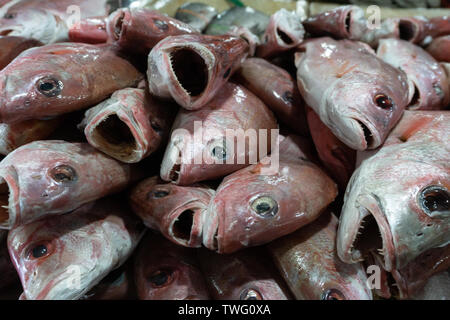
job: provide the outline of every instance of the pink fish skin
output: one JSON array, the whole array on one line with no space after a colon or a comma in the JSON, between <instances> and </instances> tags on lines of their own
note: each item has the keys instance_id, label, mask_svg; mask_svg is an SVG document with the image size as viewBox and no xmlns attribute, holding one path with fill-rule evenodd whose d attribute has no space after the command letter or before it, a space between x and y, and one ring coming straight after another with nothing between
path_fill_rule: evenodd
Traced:
<instances>
[{"instance_id":1,"label":"pink fish skin","mask_svg":"<svg viewBox=\"0 0 450 320\"><path fill-rule=\"evenodd\" d=\"M338 139L332 132L320 119L317 115L311 108L307 107L307 118L312 138L316 149L321 162L330 174L338 184L340 189L344 191L351 176L355 169L356 157L356 151L351 149Z\"/></svg>"},{"instance_id":2,"label":"pink fish skin","mask_svg":"<svg viewBox=\"0 0 450 320\"><path fill-rule=\"evenodd\" d=\"M206 247L219 253L232 253L244 248L261 245L293 232L315 220L321 213L337 196L337 186L321 169L307 159L300 146L296 145L295 140L285 139L280 144L279 169L272 175L262 173L263 163L247 167L228 176L221 183L205 214L203 232L203 243ZM299 152L293 153L296 148L300 148Z\"/></svg>"},{"instance_id":3,"label":"pink fish skin","mask_svg":"<svg viewBox=\"0 0 450 320\"><path fill-rule=\"evenodd\" d=\"M202 243L203 214L214 194L214 190L203 186L197 185L187 187L179 186L161 181L158 177L152 177L141 182L134 188L130 195L130 203L133 210L144 222L147 227L159 231L164 236L176 244L188 247L200 247Z\"/></svg>"},{"instance_id":4,"label":"pink fish skin","mask_svg":"<svg viewBox=\"0 0 450 320\"><path fill-rule=\"evenodd\" d=\"M148 77L150 92L155 96L168 99L172 98L182 107L189 110L198 110L206 105L224 89L224 85L246 58L249 52L249 45L244 39L226 35L216 36L191 34L168 37L158 43L151 51L148 58ZM191 61L187 65L185 61Z\"/></svg>"},{"instance_id":5,"label":"pink fish skin","mask_svg":"<svg viewBox=\"0 0 450 320\"><path fill-rule=\"evenodd\" d=\"M20 37L8 36L0 36L0 47L2 48L0 52L0 70L4 68L22 52L30 48L40 46L43 44L37 40Z\"/></svg>"},{"instance_id":6,"label":"pink fish skin","mask_svg":"<svg viewBox=\"0 0 450 320\"><path fill-rule=\"evenodd\" d=\"M0 274L2 275L0 279L0 294L3 294L3 292L17 280L17 274L15 269L11 261L8 250L6 240L8 232L4 230L0 230Z\"/></svg>"},{"instance_id":7,"label":"pink fish skin","mask_svg":"<svg viewBox=\"0 0 450 320\"><path fill-rule=\"evenodd\" d=\"M242 65L236 75L239 82L261 99L277 116L281 121L287 125L295 132L303 136L309 136L308 124L307 124L303 101L298 90L296 82L288 72L281 68L261 58L248 58ZM271 82L266 80L271 78Z\"/></svg>"},{"instance_id":8,"label":"pink fish skin","mask_svg":"<svg viewBox=\"0 0 450 320\"><path fill-rule=\"evenodd\" d=\"M126 163L135 163L139 162L157 150L167 139L177 110L177 106L160 102L153 98L148 92L148 90L136 88L126 88L115 92L110 98L106 100L86 111L85 116L80 126L84 128L85 135L89 143L96 148L116 159Z\"/></svg>"},{"instance_id":9,"label":"pink fish skin","mask_svg":"<svg viewBox=\"0 0 450 320\"><path fill-rule=\"evenodd\" d=\"M331 36L338 39L350 39L353 33L353 29L358 19L357 15L361 9L357 6L350 5L346 6L342 6L314 15L303 21L303 26L307 32L315 36Z\"/></svg>"},{"instance_id":10,"label":"pink fish skin","mask_svg":"<svg viewBox=\"0 0 450 320\"><path fill-rule=\"evenodd\" d=\"M106 17L92 17L90 18L83 19L73 25L69 30L69 40L72 42L79 42L93 44L106 43L108 40L108 34L106 30Z\"/></svg>"},{"instance_id":11,"label":"pink fish skin","mask_svg":"<svg viewBox=\"0 0 450 320\"><path fill-rule=\"evenodd\" d=\"M426 48L427 52L433 56L437 61L444 62L450 62L450 35L446 35L448 36L442 36L437 38L432 41L430 45Z\"/></svg>"},{"instance_id":12,"label":"pink fish skin","mask_svg":"<svg viewBox=\"0 0 450 320\"><path fill-rule=\"evenodd\" d=\"M77 208L83 204L103 197L111 193L118 192L127 186L133 178L129 165L120 163L98 151L86 143L72 143L56 140L48 141L37 141L18 148L0 162L0 176L1 202L4 207L0 212L0 228L10 229L15 226L33 221L48 215L56 215L66 213Z\"/></svg>"},{"instance_id":13,"label":"pink fish skin","mask_svg":"<svg viewBox=\"0 0 450 320\"><path fill-rule=\"evenodd\" d=\"M157 11L146 9L136 9L122 8L111 14L107 20L107 30L109 39L123 50L127 51L131 51L135 53L148 55L151 49L156 46L159 42L169 36L174 36L188 34L196 34L199 32L189 25L175 19L162 14Z\"/></svg>"},{"instance_id":14,"label":"pink fish skin","mask_svg":"<svg viewBox=\"0 0 450 320\"><path fill-rule=\"evenodd\" d=\"M381 59L395 67L403 70L406 74L409 80L413 83L415 92L413 98L408 107L411 110L438 110L442 109L448 105L450 101L450 92L449 85L444 68L428 53L422 48L404 40L392 39L381 39L377 50L377 54Z\"/></svg>"},{"instance_id":15,"label":"pink fish skin","mask_svg":"<svg viewBox=\"0 0 450 320\"><path fill-rule=\"evenodd\" d=\"M260 147L263 143L267 146L266 151L270 152L272 139L271 134L271 129L277 129L276 119L266 105L253 94L242 86L231 83L225 83L214 99L203 108L195 111L180 110L172 128L172 133L170 141L165 153L160 172L162 180L171 181L179 185L189 185L193 183L222 177L249 165L252 158L256 159L254 163L267 154L261 155ZM267 131L267 138L260 138L258 133L256 140L257 148L245 148L248 150L240 150L236 147L227 149L226 129L233 130L239 130L243 132L235 132L234 138L238 141L243 141L246 130L250 129L258 131L259 129ZM195 122L201 122L202 128L195 128ZM195 136L202 134L203 139L196 139ZM202 159L201 163L194 159ZM243 159L242 164L237 161Z\"/></svg>"},{"instance_id":16,"label":"pink fish skin","mask_svg":"<svg viewBox=\"0 0 450 320\"><path fill-rule=\"evenodd\" d=\"M264 58L272 57L280 53L296 47L303 41L305 31L300 18L296 13L283 9L281 9L273 14L270 19L269 23L263 36L263 43L257 47L256 55L259 57Z\"/></svg>"},{"instance_id":17,"label":"pink fish skin","mask_svg":"<svg viewBox=\"0 0 450 320\"><path fill-rule=\"evenodd\" d=\"M291 294L275 268L271 263L269 254L264 248L252 248L229 255L221 255L205 249L200 249L198 253L199 261L211 295L213 299L218 300L287 300L291 299Z\"/></svg>"},{"instance_id":18,"label":"pink fish skin","mask_svg":"<svg viewBox=\"0 0 450 320\"><path fill-rule=\"evenodd\" d=\"M144 227L120 202L108 199L96 202L92 202L84 205L69 215L64 215L49 217L42 220L19 226L10 231L8 238L8 247L12 260L21 280L24 291L24 297L28 300L73 300L81 298L113 270L120 267L129 257L143 235ZM80 281L76 285L71 283Z\"/></svg>"},{"instance_id":19,"label":"pink fish skin","mask_svg":"<svg viewBox=\"0 0 450 320\"><path fill-rule=\"evenodd\" d=\"M353 263L364 260L369 253L378 257L384 269L388 271L403 269L409 263L428 250L445 246L449 244L450 177L449 156L449 136L450 113L446 111L405 111L401 121L391 133L382 148L364 161L353 175L347 188L339 226L337 241L337 250L340 258L347 263Z\"/></svg>"},{"instance_id":20,"label":"pink fish skin","mask_svg":"<svg viewBox=\"0 0 450 320\"><path fill-rule=\"evenodd\" d=\"M11 124L1 123L0 126L0 154L6 155L21 146L29 143L47 138L61 125L63 120L60 116L56 118L47 120L28 120Z\"/></svg>"},{"instance_id":21,"label":"pink fish skin","mask_svg":"<svg viewBox=\"0 0 450 320\"><path fill-rule=\"evenodd\" d=\"M336 235L338 220L332 212L326 212L318 219L300 230L275 241L269 244L268 247L281 274L284 278L290 289L298 300L372 300L372 294L367 284L367 276L362 264L347 265L338 259L336 252Z\"/></svg>"},{"instance_id":22,"label":"pink fish skin","mask_svg":"<svg viewBox=\"0 0 450 320\"><path fill-rule=\"evenodd\" d=\"M32 119L42 119L86 108L102 101L115 91L123 88L136 86L142 77L138 70L126 60L116 55L111 47L77 43L59 43L30 49L24 52L0 72L0 120L5 123L17 122Z\"/></svg>"},{"instance_id":23,"label":"pink fish skin","mask_svg":"<svg viewBox=\"0 0 450 320\"><path fill-rule=\"evenodd\" d=\"M335 136L352 149L359 150L374 149L382 144L390 131L399 120L412 95L411 88L405 73L379 59L370 47L360 42L345 40L337 41L327 37L308 40L299 47L299 51L296 55L297 79L300 92L308 105L317 113L323 123L328 126Z\"/></svg>"},{"instance_id":24,"label":"pink fish skin","mask_svg":"<svg viewBox=\"0 0 450 320\"><path fill-rule=\"evenodd\" d=\"M199 268L198 262L196 258L195 250L176 245L160 236L156 234L148 234L141 243L137 251L134 261L135 281L139 300L209 300L209 295L205 281L204 276Z\"/></svg>"}]
</instances>

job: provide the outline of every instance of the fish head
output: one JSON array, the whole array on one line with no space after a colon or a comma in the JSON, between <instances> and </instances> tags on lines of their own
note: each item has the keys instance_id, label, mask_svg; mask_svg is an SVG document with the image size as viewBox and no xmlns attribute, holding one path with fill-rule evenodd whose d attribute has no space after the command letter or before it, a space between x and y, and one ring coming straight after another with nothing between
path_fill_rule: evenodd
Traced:
<instances>
[{"instance_id":1,"label":"fish head","mask_svg":"<svg viewBox=\"0 0 450 320\"><path fill-rule=\"evenodd\" d=\"M163 235L176 244L188 247L201 247L202 221L202 216L214 192L210 189L196 186L188 187L182 187L169 183L165 183L157 177L153 177L142 182L135 188L131 194L130 199L131 204L135 213L142 218L147 226L153 229L161 231Z\"/></svg>"},{"instance_id":2,"label":"fish head","mask_svg":"<svg viewBox=\"0 0 450 320\"><path fill-rule=\"evenodd\" d=\"M44 112L49 116L58 114L56 109L62 105L69 105L88 95L87 88L89 84L89 79L83 75L67 71L67 61L64 55L71 54L77 54L83 48L72 45L57 44L41 47L26 50L4 69L0 73L0 118L2 122L15 122L25 120L24 117L33 118L39 118L42 109L48 109Z\"/></svg>"},{"instance_id":3,"label":"fish head","mask_svg":"<svg viewBox=\"0 0 450 320\"><path fill-rule=\"evenodd\" d=\"M0 20L0 35L5 36L17 36L35 39L47 44L66 40L68 36L68 26L61 17L51 11L38 8L26 8L24 9L16 10L12 9L5 13L5 14Z\"/></svg>"},{"instance_id":4,"label":"fish head","mask_svg":"<svg viewBox=\"0 0 450 320\"><path fill-rule=\"evenodd\" d=\"M360 72L345 73L332 89L325 102L327 111L325 115L321 114L321 118L325 117L335 135L348 146L353 149L360 150L373 149L379 147L385 140L390 130L399 120L407 103L407 96L398 92L410 92L407 90L396 90L400 84L402 87L407 88L408 84L405 77L401 77L398 84L392 84L383 82L383 78L378 78L371 75Z\"/></svg>"},{"instance_id":5,"label":"fish head","mask_svg":"<svg viewBox=\"0 0 450 320\"><path fill-rule=\"evenodd\" d=\"M9 229L14 226L36 220L46 212L51 213L53 206L64 207L74 195L78 193L85 183L90 184L83 177L83 173L89 160L82 160L76 151L67 149L63 143L55 145L45 142L35 142L18 149L7 157L0 168L0 186L3 205L0 223L3 228ZM79 150L79 152L86 152L86 150Z\"/></svg>"},{"instance_id":6,"label":"fish head","mask_svg":"<svg viewBox=\"0 0 450 320\"><path fill-rule=\"evenodd\" d=\"M348 186L342 211L337 240L338 255L344 262L353 263L364 260L368 253L372 252L380 258L380 262L387 271L402 268L421 254L431 249L445 246L449 244L450 208L450 189L449 170L443 165L430 162L419 155L425 151L435 153L443 152L439 147L429 143L425 145L421 143L413 145L409 148L409 159L399 159L400 150L396 153L395 157L388 157L381 159L377 156L364 161L360 168L354 174Z\"/></svg>"},{"instance_id":7,"label":"fish head","mask_svg":"<svg viewBox=\"0 0 450 320\"><path fill-rule=\"evenodd\" d=\"M157 235L148 237L142 244L135 261L135 277L138 295L140 299L149 300L194 300L207 299L208 296L202 275L199 270L192 255L195 251L175 245Z\"/></svg>"},{"instance_id":8,"label":"fish head","mask_svg":"<svg viewBox=\"0 0 450 320\"><path fill-rule=\"evenodd\" d=\"M87 287L96 275L98 266L103 264L102 259L109 261L107 254L112 254L107 250L102 236L97 234L96 225L90 221L86 221L82 219L66 219L62 225L60 219L47 219L20 226L10 231L8 238L8 246L11 258L21 280L25 295L28 300L48 300L57 299L61 300L78 299L91 287ZM84 227L88 224L92 223L88 228Z\"/></svg>"}]
</instances>

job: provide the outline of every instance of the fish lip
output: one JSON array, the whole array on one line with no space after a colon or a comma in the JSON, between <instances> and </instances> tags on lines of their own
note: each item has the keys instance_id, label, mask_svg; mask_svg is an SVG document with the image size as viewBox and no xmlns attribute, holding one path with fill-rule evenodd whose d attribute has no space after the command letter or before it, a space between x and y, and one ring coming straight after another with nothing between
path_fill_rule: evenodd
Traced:
<instances>
[{"instance_id":1,"label":"fish lip","mask_svg":"<svg viewBox=\"0 0 450 320\"><path fill-rule=\"evenodd\" d=\"M100 113L91 120L85 128L84 131L86 138L91 145L110 156L126 163L135 163L140 161L144 155L145 145L145 141L142 132L137 128L139 127L133 125L132 117L132 113L130 110L131 116L121 108L117 111L111 110ZM128 154L124 154L123 149L116 144L110 142L97 130L101 124L111 116L115 116L127 126L134 140L134 149Z\"/></svg>"},{"instance_id":2,"label":"fish lip","mask_svg":"<svg viewBox=\"0 0 450 320\"><path fill-rule=\"evenodd\" d=\"M204 204L199 201L195 200L187 203L181 206L176 209L170 214L170 218L171 222L168 228L168 234L170 235L170 239L181 245L186 247L197 248L201 247L202 241L203 217L206 208ZM174 228L176 223L181 215L188 211L192 211L192 225L190 231L189 239L186 240L176 235Z\"/></svg>"},{"instance_id":3,"label":"fish lip","mask_svg":"<svg viewBox=\"0 0 450 320\"><path fill-rule=\"evenodd\" d=\"M18 177L16 169L12 166L9 166L0 170L0 184L6 183L9 192L7 209L8 211L8 217L6 221L0 221L0 229L5 229L9 230L20 222L20 204L19 200L20 190L18 181Z\"/></svg>"},{"instance_id":4,"label":"fish lip","mask_svg":"<svg viewBox=\"0 0 450 320\"><path fill-rule=\"evenodd\" d=\"M181 173L184 168L182 161L182 149L184 142L182 137L178 136L170 140L169 144L166 149L161 166L160 173L161 179L168 182L172 182L178 185L181 181Z\"/></svg>"},{"instance_id":5,"label":"fish lip","mask_svg":"<svg viewBox=\"0 0 450 320\"><path fill-rule=\"evenodd\" d=\"M359 196L355 207L359 214L357 221L351 225L350 230L346 230L350 235L347 242L340 245L345 248L341 258L344 262L355 263L364 261L364 258L360 250L354 248L357 239L359 231L362 227L363 220L371 215L374 219L379 231L382 242L381 254L371 249L370 252L376 259L377 257L384 270L391 272L395 266L395 249L393 241L393 236L386 216L380 207L379 202L374 194L369 195L361 195Z\"/></svg>"},{"instance_id":6,"label":"fish lip","mask_svg":"<svg viewBox=\"0 0 450 320\"><path fill-rule=\"evenodd\" d=\"M360 119L354 117L350 119L354 122L358 129L359 135L359 144L357 141L352 147L360 151L364 151L364 150L377 148L381 143L381 139L378 132L374 126L369 121Z\"/></svg>"},{"instance_id":7,"label":"fish lip","mask_svg":"<svg viewBox=\"0 0 450 320\"><path fill-rule=\"evenodd\" d=\"M210 204L203 214L203 245L210 250L220 252L222 247L220 245L218 231L219 233L219 216L215 205L212 200Z\"/></svg>"},{"instance_id":8,"label":"fish lip","mask_svg":"<svg viewBox=\"0 0 450 320\"><path fill-rule=\"evenodd\" d=\"M175 44L172 46L167 46L163 49L164 53L163 53L168 79L168 88L171 95L176 102L188 110L193 110L197 109L207 95L211 84L213 66L217 63L214 54L205 46L200 43L189 42L184 44ZM182 86L177 77L172 63L171 54L182 49L192 50L202 58L207 68L208 77L207 78L207 83L202 93L196 96L191 96L187 90Z\"/></svg>"}]
</instances>

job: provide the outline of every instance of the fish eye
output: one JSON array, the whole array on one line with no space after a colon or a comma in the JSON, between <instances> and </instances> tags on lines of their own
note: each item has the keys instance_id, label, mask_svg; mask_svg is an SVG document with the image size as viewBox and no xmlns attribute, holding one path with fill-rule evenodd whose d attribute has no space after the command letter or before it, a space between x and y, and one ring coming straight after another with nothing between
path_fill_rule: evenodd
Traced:
<instances>
[{"instance_id":1,"label":"fish eye","mask_svg":"<svg viewBox=\"0 0 450 320\"><path fill-rule=\"evenodd\" d=\"M170 192L165 190L157 190L149 192L148 197L150 199L157 199L165 197L168 195L169 195Z\"/></svg>"},{"instance_id":2,"label":"fish eye","mask_svg":"<svg viewBox=\"0 0 450 320\"><path fill-rule=\"evenodd\" d=\"M246 289L242 291L240 295L240 300L263 300L263 298L261 295L257 290L253 289Z\"/></svg>"},{"instance_id":3,"label":"fish eye","mask_svg":"<svg viewBox=\"0 0 450 320\"><path fill-rule=\"evenodd\" d=\"M14 13L6 13L3 18L6 19L13 19L17 17L17 13L13 12Z\"/></svg>"},{"instance_id":4,"label":"fish eye","mask_svg":"<svg viewBox=\"0 0 450 320\"><path fill-rule=\"evenodd\" d=\"M50 248L48 244L46 243L41 243L31 246L30 248L27 255L28 259L33 260L33 259L37 259L48 256L50 253Z\"/></svg>"},{"instance_id":5,"label":"fish eye","mask_svg":"<svg viewBox=\"0 0 450 320\"><path fill-rule=\"evenodd\" d=\"M151 123L150 123L152 128L157 134L161 135L163 131L162 126L155 121L151 121Z\"/></svg>"},{"instance_id":6,"label":"fish eye","mask_svg":"<svg viewBox=\"0 0 450 320\"><path fill-rule=\"evenodd\" d=\"M153 21L156 27L161 30L163 31L167 31L168 30L168 26L166 22L158 19L153 19Z\"/></svg>"},{"instance_id":7,"label":"fish eye","mask_svg":"<svg viewBox=\"0 0 450 320\"><path fill-rule=\"evenodd\" d=\"M161 269L163 270L158 270L151 274L147 279L152 285L153 287L157 288L161 287L166 286L172 282L173 280L173 273L171 270L165 269Z\"/></svg>"},{"instance_id":8,"label":"fish eye","mask_svg":"<svg viewBox=\"0 0 450 320\"><path fill-rule=\"evenodd\" d=\"M429 186L424 189L420 194L419 198L419 202L421 207L427 214L432 216L439 212L450 211L450 195L449 191L445 188L441 186Z\"/></svg>"},{"instance_id":9,"label":"fish eye","mask_svg":"<svg viewBox=\"0 0 450 320\"><path fill-rule=\"evenodd\" d=\"M276 215L278 211L278 203L272 198L268 196L261 196L254 200L251 204L251 209L257 214L265 218L268 217L272 217Z\"/></svg>"},{"instance_id":10,"label":"fish eye","mask_svg":"<svg viewBox=\"0 0 450 320\"><path fill-rule=\"evenodd\" d=\"M51 170L50 175L52 179L58 182L72 182L77 180L77 174L75 170L71 166L65 165L60 165L55 167Z\"/></svg>"},{"instance_id":11,"label":"fish eye","mask_svg":"<svg viewBox=\"0 0 450 320\"><path fill-rule=\"evenodd\" d=\"M394 104L391 98L383 94L377 94L374 99L375 104L379 107L386 110L390 110L393 108Z\"/></svg>"},{"instance_id":12,"label":"fish eye","mask_svg":"<svg viewBox=\"0 0 450 320\"><path fill-rule=\"evenodd\" d=\"M38 91L48 97L52 97L56 96L60 94L63 88L63 86L62 82L54 78L50 77L46 77L39 79L37 83L37 87Z\"/></svg>"},{"instance_id":13,"label":"fish eye","mask_svg":"<svg viewBox=\"0 0 450 320\"><path fill-rule=\"evenodd\" d=\"M224 142L223 146L216 146L212 149L211 154L214 157L219 160L224 160L227 158L227 154L225 142Z\"/></svg>"},{"instance_id":14,"label":"fish eye","mask_svg":"<svg viewBox=\"0 0 450 320\"><path fill-rule=\"evenodd\" d=\"M342 292L336 289L329 289L322 294L322 300L346 300L346 298Z\"/></svg>"}]
</instances>

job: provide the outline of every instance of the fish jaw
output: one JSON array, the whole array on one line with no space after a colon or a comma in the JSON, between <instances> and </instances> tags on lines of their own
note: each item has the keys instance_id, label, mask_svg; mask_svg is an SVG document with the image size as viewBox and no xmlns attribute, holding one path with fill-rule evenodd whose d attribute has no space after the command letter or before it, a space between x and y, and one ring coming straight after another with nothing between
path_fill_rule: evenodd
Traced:
<instances>
[{"instance_id":1,"label":"fish jaw","mask_svg":"<svg viewBox=\"0 0 450 320\"><path fill-rule=\"evenodd\" d=\"M161 52L153 49L149 56L149 65L156 65L158 71L155 75L149 67L149 76L152 80L149 79L150 92L157 95L160 90L159 86L167 87L167 93L179 104L183 107L189 110L194 110L198 109L211 99L211 84L213 77L213 69L217 62L213 52L201 43L189 42L182 44L178 44L163 46ZM176 74L186 77L179 62L186 61L183 55L193 55L197 72L197 76L202 76L202 81L195 86L186 88L182 85L183 80ZM167 43L170 39L170 37L163 41Z\"/></svg>"},{"instance_id":2,"label":"fish jaw","mask_svg":"<svg viewBox=\"0 0 450 320\"><path fill-rule=\"evenodd\" d=\"M363 195L357 197L355 205L350 210L347 203L344 205L343 212L346 212L341 217L338 229L337 244L337 251L341 260L347 263L357 263L365 260L366 249L371 251L376 250L375 254L383 258L380 262L385 270L392 270L395 266L395 251L393 239L388 220L380 208L377 199L372 195ZM368 228L368 230L363 229Z\"/></svg>"},{"instance_id":3,"label":"fish jaw","mask_svg":"<svg viewBox=\"0 0 450 320\"><path fill-rule=\"evenodd\" d=\"M163 180L168 182L172 182L178 185L183 183L183 178L186 171L185 169L186 167L184 161L186 152L188 152L189 144L185 142L184 136L180 135L173 135L166 149L163 160L161 166L160 175Z\"/></svg>"},{"instance_id":4,"label":"fish jaw","mask_svg":"<svg viewBox=\"0 0 450 320\"><path fill-rule=\"evenodd\" d=\"M2 198L2 203L0 219L0 229L10 229L16 225L20 222L20 193L17 172L13 166L9 166L0 170L0 188L2 189L1 200ZM4 205L6 201L7 205Z\"/></svg>"},{"instance_id":5,"label":"fish jaw","mask_svg":"<svg viewBox=\"0 0 450 320\"><path fill-rule=\"evenodd\" d=\"M205 209L203 203L193 201L173 211L169 218L168 230L164 233L167 233L170 239L178 244L186 247L197 248L201 247L202 243L203 216Z\"/></svg>"}]
</instances>

